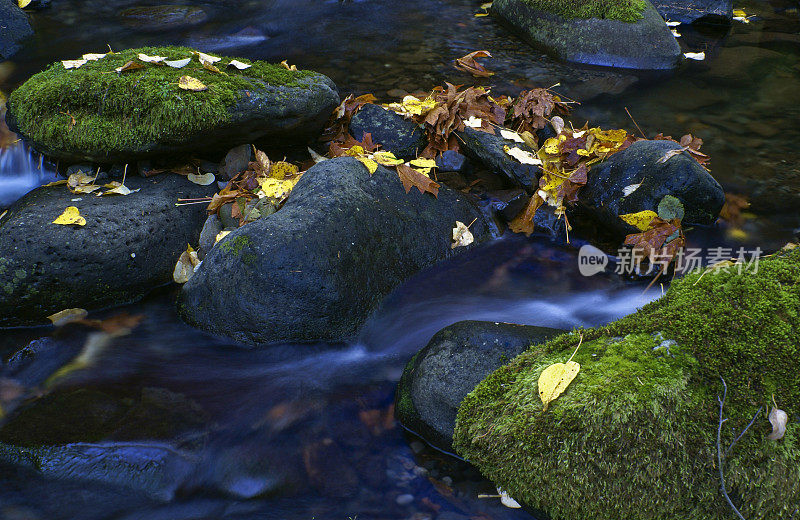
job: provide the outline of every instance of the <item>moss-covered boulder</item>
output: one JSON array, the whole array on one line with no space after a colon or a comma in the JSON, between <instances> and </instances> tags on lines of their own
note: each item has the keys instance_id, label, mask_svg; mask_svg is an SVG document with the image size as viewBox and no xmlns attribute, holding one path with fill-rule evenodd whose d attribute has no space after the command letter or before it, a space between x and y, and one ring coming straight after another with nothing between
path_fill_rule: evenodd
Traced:
<instances>
[{"instance_id":1,"label":"moss-covered boulder","mask_svg":"<svg viewBox=\"0 0 800 520\"><path fill-rule=\"evenodd\" d=\"M746 519L789 519L795 517L800 499L800 337L800 247L761 261L757 274L736 272L694 273L674 283L664 297L610 326L583 331L584 339L574 358L582 369L567 389L544 413L537 387L538 377L549 364L566 361L580 341L575 332L535 346L486 378L460 405L453 442L458 453L476 465L488 477L532 509L546 512L552 520L637 519L723 520L735 517L720 490L720 468L730 497ZM764 412L775 403L789 415L789 424L781 441L766 438L772 430ZM720 407L717 397L723 395L722 378L728 384L720 446L723 456L721 469L717 462ZM755 415L754 424L729 448Z\"/></svg>"},{"instance_id":2,"label":"moss-covered boulder","mask_svg":"<svg viewBox=\"0 0 800 520\"><path fill-rule=\"evenodd\" d=\"M491 10L493 15L516 31L527 42L550 53L558 59L585 64L631 69L656 70L666 70L676 68L682 57L680 48L661 16L647 0L495 0Z\"/></svg>"},{"instance_id":3,"label":"moss-covered boulder","mask_svg":"<svg viewBox=\"0 0 800 520\"><path fill-rule=\"evenodd\" d=\"M6 118L10 127L41 152L54 158L71 162L118 163L133 162L144 158L195 152L224 152L237 145L269 140L271 144L297 141L301 143L320 130L339 100L335 86L327 76L309 71L290 71L280 66L238 58L241 62L252 66L243 70L228 66L232 58L226 57L215 63L220 73L205 69L192 49L180 47L154 47L125 50L68 70L60 62L33 76L10 96ZM139 53L175 60L191 58L189 63L181 68L142 62L138 57ZM183 90L178 84L182 75L196 78L209 88L202 91ZM122 67L130 61L144 67L118 73L114 70Z\"/></svg>"}]
</instances>

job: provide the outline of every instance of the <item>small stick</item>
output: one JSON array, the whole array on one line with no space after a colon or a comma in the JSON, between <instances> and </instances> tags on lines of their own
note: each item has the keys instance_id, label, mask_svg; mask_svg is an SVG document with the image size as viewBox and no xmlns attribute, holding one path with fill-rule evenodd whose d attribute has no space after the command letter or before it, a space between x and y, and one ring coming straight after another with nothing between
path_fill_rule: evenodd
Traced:
<instances>
[{"instance_id":1,"label":"small stick","mask_svg":"<svg viewBox=\"0 0 800 520\"><path fill-rule=\"evenodd\" d=\"M721 432L723 424L728 420L722 416L727 393L727 387L724 378L720 377L723 384L724 390L722 398L718 397L718 401L720 405L719 420L717 435L717 452L718 466L721 484L721 490L724 497L730 507L740 520L746 520L733 503L727 492L724 479L723 460L724 457L721 446Z\"/></svg>"},{"instance_id":2,"label":"small stick","mask_svg":"<svg viewBox=\"0 0 800 520\"><path fill-rule=\"evenodd\" d=\"M648 139L644 133L639 126L629 111L627 107L624 108L624 109L644 139Z\"/></svg>"},{"instance_id":3,"label":"small stick","mask_svg":"<svg viewBox=\"0 0 800 520\"><path fill-rule=\"evenodd\" d=\"M200 200L202 201L188 202L180 203L176 203L175 206L182 206L196 204L203 204L209 202L206 200Z\"/></svg>"}]
</instances>

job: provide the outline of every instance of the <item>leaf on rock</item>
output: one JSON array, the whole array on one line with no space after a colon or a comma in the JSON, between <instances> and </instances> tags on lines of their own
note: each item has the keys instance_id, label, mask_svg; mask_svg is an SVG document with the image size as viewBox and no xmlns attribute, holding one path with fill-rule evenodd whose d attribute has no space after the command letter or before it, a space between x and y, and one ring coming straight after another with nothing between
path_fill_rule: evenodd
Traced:
<instances>
[{"instance_id":1,"label":"leaf on rock","mask_svg":"<svg viewBox=\"0 0 800 520\"><path fill-rule=\"evenodd\" d=\"M239 70L245 70L253 66L251 64L247 64L237 60L231 60L231 61L228 65L228 67L233 67Z\"/></svg>"},{"instance_id":2,"label":"leaf on rock","mask_svg":"<svg viewBox=\"0 0 800 520\"><path fill-rule=\"evenodd\" d=\"M784 411L775 407L773 407L769 414L768 418L772 426L772 432L768 435L768 439L775 441L782 439L784 437L788 420L788 414Z\"/></svg>"},{"instance_id":3,"label":"leaf on rock","mask_svg":"<svg viewBox=\"0 0 800 520\"><path fill-rule=\"evenodd\" d=\"M519 143L525 143L525 140L516 132L505 129L502 129L500 132L501 137L507 140L510 140Z\"/></svg>"},{"instance_id":4,"label":"leaf on rock","mask_svg":"<svg viewBox=\"0 0 800 520\"><path fill-rule=\"evenodd\" d=\"M216 181L214 174L209 172L210 173L202 174L203 175L193 173L187 175L187 179L193 183L196 184L205 186L210 185Z\"/></svg>"},{"instance_id":5,"label":"leaf on rock","mask_svg":"<svg viewBox=\"0 0 800 520\"><path fill-rule=\"evenodd\" d=\"M70 225L85 226L86 222L85 218L81 216L78 208L73 206L68 206L62 214L57 217L52 223L62 225Z\"/></svg>"},{"instance_id":6,"label":"leaf on rock","mask_svg":"<svg viewBox=\"0 0 800 520\"><path fill-rule=\"evenodd\" d=\"M82 58L87 61L96 61L103 58L109 54L110 53L86 53L88 54L83 54Z\"/></svg>"},{"instance_id":7,"label":"leaf on rock","mask_svg":"<svg viewBox=\"0 0 800 520\"><path fill-rule=\"evenodd\" d=\"M85 59L79 59L77 60L62 60L62 64L65 69L75 69L79 68L85 64L89 61Z\"/></svg>"},{"instance_id":8,"label":"leaf on rock","mask_svg":"<svg viewBox=\"0 0 800 520\"><path fill-rule=\"evenodd\" d=\"M451 248L453 249L470 245L474 242L474 238L468 226L457 220L453 229L452 234L453 243L451 244Z\"/></svg>"},{"instance_id":9,"label":"leaf on rock","mask_svg":"<svg viewBox=\"0 0 800 520\"><path fill-rule=\"evenodd\" d=\"M409 95L404 97L400 103L394 103L387 105L387 107L402 115L407 117L416 116L421 116L426 114L435 108L437 103L431 96L424 99L420 99L411 95Z\"/></svg>"},{"instance_id":10,"label":"leaf on rock","mask_svg":"<svg viewBox=\"0 0 800 520\"><path fill-rule=\"evenodd\" d=\"M367 169L370 175L374 174L377 170L378 166L377 162L367 157L359 157L358 159Z\"/></svg>"},{"instance_id":11,"label":"leaf on rock","mask_svg":"<svg viewBox=\"0 0 800 520\"><path fill-rule=\"evenodd\" d=\"M217 62L221 60L221 58L217 57L197 51L192 51L198 58L201 63L205 61L212 64Z\"/></svg>"},{"instance_id":12,"label":"leaf on rock","mask_svg":"<svg viewBox=\"0 0 800 520\"><path fill-rule=\"evenodd\" d=\"M18 0L18 7L22 9L23 9L28 6L31 2L33 0Z\"/></svg>"},{"instance_id":13,"label":"leaf on rock","mask_svg":"<svg viewBox=\"0 0 800 520\"><path fill-rule=\"evenodd\" d=\"M267 178L262 181L260 185L264 196L269 198L274 199L278 202L285 200L291 192L297 181L295 180L281 180L273 178Z\"/></svg>"},{"instance_id":14,"label":"leaf on rock","mask_svg":"<svg viewBox=\"0 0 800 520\"><path fill-rule=\"evenodd\" d=\"M581 367L579 363L570 360L565 363L555 363L545 368L540 375L538 381L538 389L540 398L543 404L543 411L546 411L550 403L562 394L576 377L580 371Z\"/></svg>"},{"instance_id":15,"label":"leaf on rock","mask_svg":"<svg viewBox=\"0 0 800 520\"><path fill-rule=\"evenodd\" d=\"M542 160L532 153L521 149L518 147L514 147L504 146L504 149L507 154L523 164L534 165L542 165Z\"/></svg>"},{"instance_id":16,"label":"leaf on rock","mask_svg":"<svg viewBox=\"0 0 800 520\"><path fill-rule=\"evenodd\" d=\"M413 168L404 164L396 166L398 175L404 186L406 193L409 193L412 187L417 187L421 193L430 193L436 197L438 197L438 189L440 185Z\"/></svg>"},{"instance_id":17,"label":"leaf on rock","mask_svg":"<svg viewBox=\"0 0 800 520\"><path fill-rule=\"evenodd\" d=\"M191 62L191 58L184 58L186 59L174 60L168 60L163 62L169 67L179 69L184 67Z\"/></svg>"},{"instance_id":18,"label":"leaf on rock","mask_svg":"<svg viewBox=\"0 0 800 520\"><path fill-rule=\"evenodd\" d=\"M544 204L544 200L536 193L530 200L523 211L512 220L509 224L509 228L512 232L519 233L524 233L527 237L535 231L534 217L537 210Z\"/></svg>"},{"instance_id":19,"label":"leaf on rock","mask_svg":"<svg viewBox=\"0 0 800 520\"><path fill-rule=\"evenodd\" d=\"M133 61L129 61L125 64L115 69L117 73L129 72L145 68L143 64Z\"/></svg>"},{"instance_id":20,"label":"leaf on rock","mask_svg":"<svg viewBox=\"0 0 800 520\"><path fill-rule=\"evenodd\" d=\"M475 51L455 60L455 68L461 71L467 72L475 77L489 77L495 74L492 72L476 61L476 58L492 58L491 54L487 51L483 50Z\"/></svg>"},{"instance_id":21,"label":"leaf on rock","mask_svg":"<svg viewBox=\"0 0 800 520\"><path fill-rule=\"evenodd\" d=\"M665 195L660 202L657 209L658 217L663 220L670 221L675 219L680 220L684 219L685 211L684 206L679 199L671 195Z\"/></svg>"},{"instance_id":22,"label":"leaf on rock","mask_svg":"<svg viewBox=\"0 0 800 520\"><path fill-rule=\"evenodd\" d=\"M88 315L88 311L81 308L69 308L71 309L66 309L53 314L47 317L55 327L59 327L71 322L85 319Z\"/></svg>"},{"instance_id":23,"label":"leaf on rock","mask_svg":"<svg viewBox=\"0 0 800 520\"><path fill-rule=\"evenodd\" d=\"M217 243L227 236L232 231L224 230L218 233L215 238L215 244Z\"/></svg>"},{"instance_id":24,"label":"leaf on rock","mask_svg":"<svg viewBox=\"0 0 800 520\"><path fill-rule=\"evenodd\" d=\"M651 224L655 218L659 216L657 213L651 210L646 210L635 213L620 215L620 218L628 224L637 228L641 231L646 231L651 228Z\"/></svg>"},{"instance_id":25,"label":"leaf on rock","mask_svg":"<svg viewBox=\"0 0 800 520\"><path fill-rule=\"evenodd\" d=\"M67 184L67 180L65 179L59 179L61 180L54 181L44 185L42 186L45 187L58 186Z\"/></svg>"},{"instance_id":26,"label":"leaf on rock","mask_svg":"<svg viewBox=\"0 0 800 520\"><path fill-rule=\"evenodd\" d=\"M685 56L688 60L689 59L700 61L705 60L705 53L706 52L703 51L699 52L688 52L684 53L684 58Z\"/></svg>"},{"instance_id":27,"label":"leaf on rock","mask_svg":"<svg viewBox=\"0 0 800 520\"><path fill-rule=\"evenodd\" d=\"M187 249L181 254L173 272L173 279L175 283L182 284L187 283L201 263L196 253L190 245L187 245Z\"/></svg>"},{"instance_id":28,"label":"leaf on rock","mask_svg":"<svg viewBox=\"0 0 800 520\"><path fill-rule=\"evenodd\" d=\"M392 167L396 166L400 164L404 164L403 160L397 158L392 152L388 151L378 151L373 153L371 157L374 161L383 166Z\"/></svg>"},{"instance_id":29,"label":"leaf on rock","mask_svg":"<svg viewBox=\"0 0 800 520\"><path fill-rule=\"evenodd\" d=\"M142 188L138 188L134 190L131 190L126 186L122 183L118 181L113 181L103 186L109 190L101 194L97 194L98 196L117 195L126 196L139 191Z\"/></svg>"},{"instance_id":30,"label":"leaf on rock","mask_svg":"<svg viewBox=\"0 0 800 520\"><path fill-rule=\"evenodd\" d=\"M184 75L179 78L178 86L182 89L197 92L204 91L209 88L199 80L195 78L190 76Z\"/></svg>"},{"instance_id":31,"label":"leaf on rock","mask_svg":"<svg viewBox=\"0 0 800 520\"><path fill-rule=\"evenodd\" d=\"M142 53L138 53L138 58L139 60L147 63L151 63L155 64L160 63L168 58L161 56L152 56Z\"/></svg>"},{"instance_id":32,"label":"leaf on rock","mask_svg":"<svg viewBox=\"0 0 800 520\"><path fill-rule=\"evenodd\" d=\"M521 92L513 102L510 113L511 126L521 132L528 131L532 133L547 126L549 120L554 113L566 115L569 111L568 105L562 101L560 97L543 88L537 88Z\"/></svg>"}]
</instances>

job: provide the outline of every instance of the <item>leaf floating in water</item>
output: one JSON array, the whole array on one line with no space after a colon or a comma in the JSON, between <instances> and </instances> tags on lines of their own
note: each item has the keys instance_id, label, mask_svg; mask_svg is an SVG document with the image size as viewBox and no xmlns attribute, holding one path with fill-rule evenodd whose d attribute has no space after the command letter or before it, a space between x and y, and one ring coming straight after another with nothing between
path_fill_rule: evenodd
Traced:
<instances>
[{"instance_id":1,"label":"leaf floating in water","mask_svg":"<svg viewBox=\"0 0 800 520\"><path fill-rule=\"evenodd\" d=\"M174 60L168 60L163 62L169 67L179 69L184 67L190 63L191 58L184 58L186 59Z\"/></svg>"},{"instance_id":2,"label":"leaf floating in water","mask_svg":"<svg viewBox=\"0 0 800 520\"><path fill-rule=\"evenodd\" d=\"M476 58L491 58L492 56L488 51L480 50L479 51L475 51L455 60L455 64L454 65L456 69L470 74L475 77L489 77L495 74L476 61Z\"/></svg>"},{"instance_id":3,"label":"leaf floating in water","mask_svg":"<svg viewBox=\"0 0 800 520\"><path fill-rule=\"evenodd\" d=\"M62 225L70 225L85 226L86 222L85 218L81 216L77 207L71 206L66 208L64 212L51 223Z\"/></svg>"},{"instance_id":4,"label":"leaf floating in water","mask_svg":"<svg viewBox=\"0 0 800 520\"><path fill-rule=\"evenodd\" d=\"M66 309L53 314L47 317L55 327L59 327L68 323L84 319L88 316L88 311L81 308L69 308L71 309Z\"/></svg>"},{"instance_id":5,"label":"leaf floating in water","mask_svg":"<svg viewBox=\"0 0 800 520\"><path fill-rule=\"evenodd\" d=\"M129 72L145 68L143 64L136 62L132 61L128 61L127 63L122 66L115 69L117 73Z\"/></svg>"},{"instance_id":6,"label":"leaf floating in water","mask_svg":"<svg viewBox=\"0 0 800 520\"><path fill-rule=\"evenodd\" d=\"M699 52L688 52L684 53L684 56L688 59L690 59L700 61L705 60L705 53L706 52L703 51Z\"/></svg>"},{"instance_id":7,"label":"leaf floating in water","mask_svg":"<svg viewBox=\"0 0 800 520\"><path fill-rule=\"evenodd\" d=\"M216 180L214 174L210 172L202 175L193 173L187 175L187 179L193 183L204 186L212 184Z\"/></svg>"},{"instance_id":8,"label":"leaf floating in water","mask_svg":"<svg viewBox=\"0 0 800 520\"><path fill-rule=\"evenodd\" d=\"M474 238L467 225L460 221L456 221L452 234L453 234L453 243L451 246L452 249L468 246L474 242Z\"/></svg>"},{"instance_id":9,"label":"leaf floating in water","mask_svg":"<svg viewBox=\"0 0 800 520\"><path fill-rule=\"evenodd\" d=\"M179 78L178 86L182 89L197 92L204 91L209 88L199 80L193 77L184 75Z\"/></svg>"},{"instance_id":10,"label":"leaf floating in water","mask_svg":"<svg viewBox=\"0 0 800 520\"><path fill-rule=\"evenodd\" d=\"M772 432L768 435L768 439L775 441L782 439L784 437L788 420L788 414L784 411L775 407L773 407L768 417L773 429Z\"/></svg>"},{"instance_id":11,"label":"leaf floating in water","mask_svg":"<svg viewBox=\"0 0 800 520\"><path fill-rule=\"evenodd\" d=\"M237 60L231 60L231 61L228 65L228 67L234 67L239 70L244 70L249 68L253 66L251 64L247 64Z\"/></svg>"},{"instance_id":12,"label":"leaf floating in water","mask_svg":"<svg viewBox=\"0 0 800 520\"><path fill-rule=\"evenodd\" d=\"M87 59L80 59L76 60L63 60L62 63L65 69L76 69L82 66L87 63Z\"/></svg>"}]
</instances>

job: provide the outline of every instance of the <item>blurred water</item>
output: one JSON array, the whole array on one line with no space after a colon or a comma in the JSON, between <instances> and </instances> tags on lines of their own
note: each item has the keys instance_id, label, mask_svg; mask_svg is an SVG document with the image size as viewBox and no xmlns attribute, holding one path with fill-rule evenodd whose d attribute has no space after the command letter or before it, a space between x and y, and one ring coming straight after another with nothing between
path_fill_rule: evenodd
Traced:
<instances>
[{"instance_id":1,"label":"blurred water","mask_svg":"<svg viewBox=\"0 0 800 520\"><path fill-rule=\"evenodd\" d=\"M5 208L32 189L57 179L57 174L49 169L41 156L34 156L23 142L19 142L4 149L0 149L0 208Z\"/></svg>"}]
</instances>

